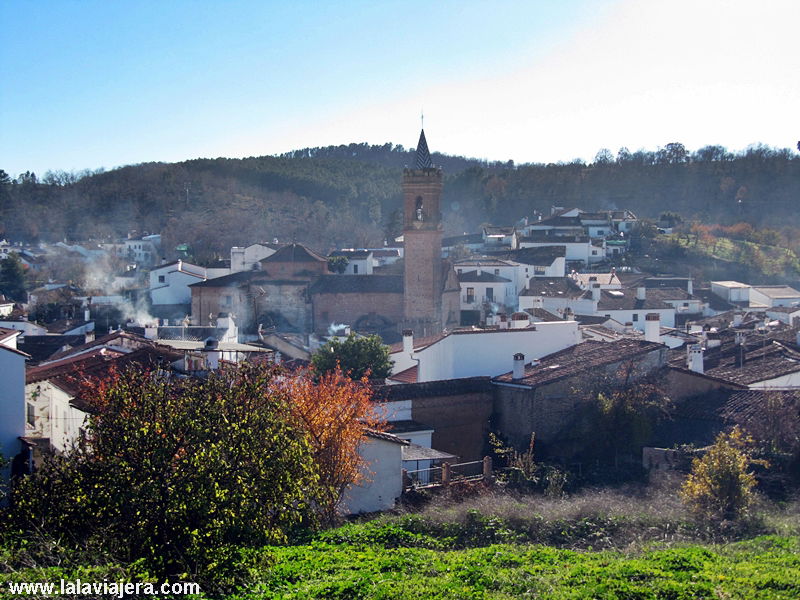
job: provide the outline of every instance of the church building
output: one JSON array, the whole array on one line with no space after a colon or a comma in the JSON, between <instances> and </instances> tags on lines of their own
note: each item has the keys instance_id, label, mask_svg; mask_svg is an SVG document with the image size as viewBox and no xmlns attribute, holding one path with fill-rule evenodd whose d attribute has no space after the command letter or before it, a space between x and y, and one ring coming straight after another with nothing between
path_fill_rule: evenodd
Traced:
<instances>
[{"instance_id":1,"label":"church building","mask_svg":"<svg viewBox=\"0 0 800 600\"><path fill-rule=\"evenodd\" d=\"M443 176L440 168L433 166L423 129L417 147L414 167L404 169L402 185L404 206L403 234L404 238L403 275L322 275L309 288L313 309L314 331L325 334L333 324L347 324L360 333L377 333L387 341L398 339L402 330L411 329L417 337L439 334L443 329L457 327L459 320L459 283L451 262L442 259L442 220L440 201L443 185Z\"/></svg>"}]
</instances>

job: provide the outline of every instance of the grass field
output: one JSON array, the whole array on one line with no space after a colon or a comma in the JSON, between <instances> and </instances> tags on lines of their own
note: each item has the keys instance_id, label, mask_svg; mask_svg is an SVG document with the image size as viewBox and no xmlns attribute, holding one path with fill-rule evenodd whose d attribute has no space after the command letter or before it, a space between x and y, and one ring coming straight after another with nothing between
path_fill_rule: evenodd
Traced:
<instances>
[{"instance_id":1,"label":"grass field","mask_svg":"<svg viewBox=\"0 0 800 600\"><path fill-rule=\"evenodd\" d=\"M512 599L516 598L630 600L749 599L800 599L800 502L777 504L761 499L752 519L710 528L693 521L678 498L673 480L661 485L587 491L565 499L494 492L458 499L441 498L412 513L391 514L317 533L294 545L242 550L234 560L219 566L228 581L201 598L248 599L338 599L343 600ZM149 578L134 565L122 565L44 539L13 550L0 548L0 590L6 590L8 582L75 580L141 581ZM231 581L239 581L238 592L232 592Z\"/></svg>"}]
</instances>

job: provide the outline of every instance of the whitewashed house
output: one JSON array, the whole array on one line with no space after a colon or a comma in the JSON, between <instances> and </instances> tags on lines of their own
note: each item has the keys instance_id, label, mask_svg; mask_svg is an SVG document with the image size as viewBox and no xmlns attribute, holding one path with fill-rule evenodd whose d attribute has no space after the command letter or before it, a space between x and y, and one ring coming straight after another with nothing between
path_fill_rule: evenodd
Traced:
<instances>
[{"instance_id":1,"label":"whitewashed house","mask_svg":"<svg viewBox=\"0 0 800 600\"><path fill-rule=\"evenodd\" d=\"M517 296L515 284L511 279L497 275L481 268L457 274L461 290L460 295L460 310L480 310L483 305L487 304L491 306L506 307L516 311L517 303Z\"/></svg>"},{"instance_id":2,"label":"whitewashed house","mask_svg":"<svg viewBox=\"0 0 800 600\"><path fill-rule=\"evenodd\" d=\"M149 276L149 292L152 305L191 305L191 295L190 284L208 280L206 268L185 262L179 259L175 262L159 266L151 270Z\"/></svg>"},{"instance_id":3,"label":"whitewashed house","mask_svg":"<svg viewBox=\"0 0 800 600\"><path fill-rule=\"evenodd\" d=\"M358 450L364 462L361 473L361 480L346 489L338 508L339 512L346 515L381 511L393 508L403 492L402 469L402 450L410 444L396 435L368 429Z\"/></svg>"},{"instance_id":4,"label":"whitewashed house","mask_svg":"<svg viewBox=\"0 0 800 600\"><path fill-rule=\"evenodd\" d=\"M392 346L390 356L394 363L390 380L405 383L435 381L480 376L495 376L507 371L512 357L515 353L521 352L531 359L561 350L581 341L578 323L574 321L530 322L527 314L518 319L509 319L495 329L464 329L417 340L408 332L404 332L403 341Z\"/></svg>"},{"instance_id":5,"label":"whitewashed house","mask_svg":"<svg viewBox=\"0 0 800 600\"><path fill-rule=\"evenodd\" d=\"M364 250L345 249L332 252L330 257L345 257L348 261L343 274L356 275L369 275L373 274L374 260L373 252L370 250Z\"/></svg>"},{"instance_id":6,"label":"whitewashed house","mask_svg":"<svg viewBox=\"0 0 800 600\"><path fill-rule=\"evenodd\" d=\"M16 349L16 332L6 332L0 340L0 391L0 454L6 459L10 461L21 451L21 445L20 438L25 435L25 361L30 356ZM0 479L8 481L10 474L10 464L0 468Z\"/></svg>"},{"instance_id":7,"label":"whitewashed house","mask_svg":"<svg viewBox=\"0 0 800 600\"><path fill-rule=\"evenodd\" d=\"M231 261L230 268L230 273L234 273L244 271L249 271L260 267L260 261L274 254L280 246L276 243L257 243L244 247L232 247L230 257ZM223 275L214 275L218 277Z\"/></svg>"}]
</instances>

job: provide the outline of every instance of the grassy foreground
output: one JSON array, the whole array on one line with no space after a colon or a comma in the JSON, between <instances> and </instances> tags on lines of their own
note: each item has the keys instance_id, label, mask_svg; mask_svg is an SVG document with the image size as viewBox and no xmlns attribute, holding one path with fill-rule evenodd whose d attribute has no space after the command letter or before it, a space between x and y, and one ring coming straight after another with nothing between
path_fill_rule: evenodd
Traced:
<instances>
[{"instance_id":1,"label":"grassy foreground","mask_svg":"<svg viewBox=\"0 0 800 600\"><path fill-rule=\"evenodd\" d=\"M274 565L259 591L239 598L417 599L503 599L526 598L553 599L716 599L733 598L800 599L800 541L796 538L765 536L750 541L721 546L694 546L664 549L655 548L631 555L614 551L580 552L537 545L499 545L463 550L433 550L421 548L394 548L321 543L272 550Z\"/></svg>"},{"instance_id":2,"label":"grassy foreground","mask_svg":"<svg viewBox=\"0 0 800 600\"><path fill-rule=\"evenodd\" d=\"M181 577L189 581L205 579L203 598L246 599L332 599L346 600L509 599L513 598L630 600L737 599L800 599L800 502L778 505L762 501L749 521L708 528L690 519L673 488L651 486L646 489L596 490L561 499L490 493L464 499L440 499L411 514L388 515L318 533L295 545L238 550L221 561L216 575L206 573ZM0 547L0 597L9 599L8 582L73 580L146 581L153 580L136 565L120 565L110 558L43 538Z\"/></svg>"}]
</instances>

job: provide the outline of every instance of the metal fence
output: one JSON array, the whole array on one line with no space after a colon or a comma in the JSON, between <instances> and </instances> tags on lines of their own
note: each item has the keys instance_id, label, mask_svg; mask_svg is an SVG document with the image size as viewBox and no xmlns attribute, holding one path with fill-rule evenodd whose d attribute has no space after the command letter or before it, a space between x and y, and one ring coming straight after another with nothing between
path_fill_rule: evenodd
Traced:
<instances>
[{"instance_id":1,"label":"metal fence","mask_svg":"<svg viewBox=\"0 0 800 600\"><path fill-rule=\"evenodd\" d=\"M404 488L409 489L430 486L447 485L460 482L479 480L492 476L492 463L491 458L487 457L482 460L453 464L445 463L441 465L428 468L408 471L404 470Z\"/></svg>"}]
</instances>

